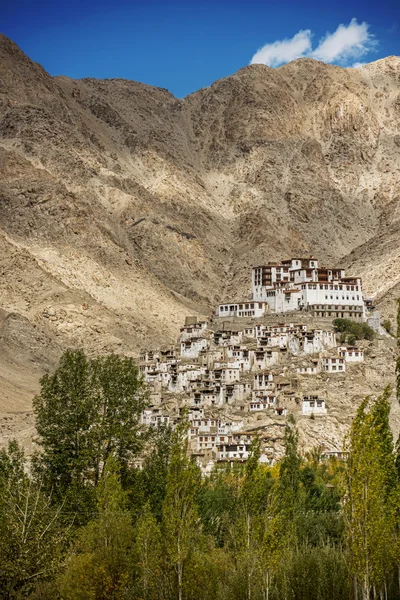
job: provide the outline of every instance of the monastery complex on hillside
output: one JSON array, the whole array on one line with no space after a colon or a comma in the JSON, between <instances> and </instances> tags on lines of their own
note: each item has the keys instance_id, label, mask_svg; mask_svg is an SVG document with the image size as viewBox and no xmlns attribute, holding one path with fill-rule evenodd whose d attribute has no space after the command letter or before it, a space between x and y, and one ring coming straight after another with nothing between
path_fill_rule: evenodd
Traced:
<instances>
[{"instance_id":1,"label":"monastery complex on hillside","mask_svg":"<svg viewBox=\"0 0 400 600\"><path fill-rule=\"evenodd\" d=\"M345 378L348 367L352 369L365 360L362 345L350 346L338 344L332 322L336 317L367 321L371 308L364 303L361 278L345 277L344 270L319 267L316 258L295 258L252 268L251 299L240 303L220 304L209 321L188 317L175 346L155 351L142 351L140 358L140 370L150 389L151 405L143 414L143 424L157 426L163 423L175 425L181 417L183 408L187 407L190 424L190 446L205 470L216 461L246 460L255 428L249 426L253 419L267 418L280 422L290 411L304 418L326 418L329 408L320 383L331 377ZM263 442L262 460L270 462L278 458L282 449L276 429L269 425L259 429ZM326 453L340 454L340 448L327 448ZM281 322L283 314L288 318Z\"/></svg>"}]
</instances>

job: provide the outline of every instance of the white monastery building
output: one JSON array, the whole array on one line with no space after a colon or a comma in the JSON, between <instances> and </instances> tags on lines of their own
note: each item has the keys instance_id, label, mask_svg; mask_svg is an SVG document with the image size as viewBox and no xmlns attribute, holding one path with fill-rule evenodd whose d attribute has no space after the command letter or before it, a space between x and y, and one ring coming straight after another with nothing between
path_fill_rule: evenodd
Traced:
<instances>
[{"instance_id":1,"label":"white monastery building","mask_svg":"<svg viewBox=\"0 0 400 600\"><path fill-rule=\"evenodd\" d=\"M302 403L302 415L325 415L327 412L325 404L325 400L322 399L314 395L304 396Z\"/></svg>"},{"instance_id":2,"label":"white monastery building","mask_svg":"<svg viewBox=\"0 0 400 600\"><path fill-rule=\"evenodd\" d=\"M344 358L346 362L363 362L364 358L364 354L362 349L355 347L344 347L338 347L338 353L340 357Z\"/></svg>"},{"instance_id":3,"label":"white monastery building","mask_svg":"<svg viewBox=\"0 0 400 600\"><path fill-rule=\"evenodd\" d=\"M326 372L331 373L345 372L346 369L345 360L343 357L331 357L327 356L322 358L322 371Z\"/></svg>"},{"instance_id":4,"label":"white monastery building","mask_svg":"<svg viewBox=\"0 0 400 600\"><path fill-rule=\"evenodd\" d=\"M265 312L269 310L269 306L267 302L259 302L247 301L242 303L234 304L222 304L218 306L217 311L217 316L222 317L252 317L259 318L263 316Z\"/></svg>"},{"instance_id":5,"label":"white monastery building","mask_svg":"<svg viewBox=\"0 0 400 600\"><path fill-rule=\"evenodd\" d=\"M257 266L252 269L252 302L261 304L266 302L270 310L277 313L298 310L304 310L312 312L316 316L338 318L365 319L365 310L361 278L357 277L346 277L344 269L319 267L318 262L314 257L307 258L293 258L276 263L270 263L265 266Z\"/></svg>"}]
</instances>

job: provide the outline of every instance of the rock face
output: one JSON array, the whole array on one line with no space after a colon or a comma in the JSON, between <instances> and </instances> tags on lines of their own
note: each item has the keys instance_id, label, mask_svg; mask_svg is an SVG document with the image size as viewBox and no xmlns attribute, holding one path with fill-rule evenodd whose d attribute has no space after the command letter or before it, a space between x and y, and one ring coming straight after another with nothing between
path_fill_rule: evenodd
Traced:
<instances>
[{"instance_id":1,"label":"rock face","mask_svg":"<svg viewBox=\"0 0 400 600\"><path fill-rule=\"evenodd\" d=\"M118 351L135 354L140 346L156 346L175 339L186 314L208 314L217 301L246 295L251 265L286 255L312 253L324 261L335 261L363 276L368 293L378 292L375 299L386 315L394 316L394 301L400 290L400 57L390 57L357 69L344 69L303 58L277 69L254 64L179 101L167 91L131 81L53 78L23 54L13 42L0 35L0 293L2 346L10 349L0 357L0 387L9 391L0 400L0 410L27 410L40 373L52 366L66 346L83 346L90 352Z\"/></svg>"}]
</instances>

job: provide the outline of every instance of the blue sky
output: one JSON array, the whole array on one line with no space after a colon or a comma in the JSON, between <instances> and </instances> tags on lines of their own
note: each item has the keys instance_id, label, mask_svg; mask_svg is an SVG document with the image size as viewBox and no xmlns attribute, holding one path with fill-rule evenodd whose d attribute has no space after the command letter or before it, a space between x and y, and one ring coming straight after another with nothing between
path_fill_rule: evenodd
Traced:
<instances>
[{"instance_id":1,"label":"blue sky","mask_svg":"<svg viewBox=\"0 0 400 600\"><path fill-rule=\"evenodd\" d=\"M331 2L282 0L278 1L242 0L165 1L109 0L45 0L36 2L32 0L1 0L0 31L12 39L34 60L41 63L51 75L66 75L74 78L89 77L104 78L121 77L167 88L179 98L234 72L253 61L276 66L299 56L313 56L318 59L346 66L368 62L393 54L400 55L400 0L382 0L378 2L355 0L335 0Z\"/></svg>"}]
</instances>

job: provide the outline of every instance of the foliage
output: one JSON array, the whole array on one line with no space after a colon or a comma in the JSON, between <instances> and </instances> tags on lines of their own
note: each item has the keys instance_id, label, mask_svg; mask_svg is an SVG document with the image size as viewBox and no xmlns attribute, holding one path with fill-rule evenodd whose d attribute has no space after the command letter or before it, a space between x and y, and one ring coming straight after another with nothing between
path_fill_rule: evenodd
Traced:
<instances>
[{"instance_id":1,"label":"foliage","mask_svg":"<svg viewBox=\"0 0 400 600\"><path fill-rule=\"evenodd\" d=\"M296 534L295 532L297 519L302 508L301 473L300 468L301 462L298 450L298 432L293 415L289 415L285 429L285 454L280 464L279 479L279 487L278 491L279 497L279 509L283 516L286 524L287 531L293 543L293 538Z\"/></svg>"},{"instance_id":2,"label":"foliage","mask_svg":"<svg viewBox=\"0 0 400 600\"><path fill-rule=\"evenodd\" d=\"M333 320L333 324L335 331L341 333L341 341L351 343L361 339L372 340L375 336L375 332L367 323L355 321L348 319L338 318Z\"/></svg>"},{"instance_id":3,"label":"foliage","mask_svg":"<svg viewBox=\"0 0 400 600\"><path fill-rule=\"evenodd\" d=\"M142 514L137 522L135 532L135 540L134 555L136 567L136 580L134 588L138 596L150 600L158 598L160 587L166 587L166 583L162 584L164 569L161 532L157 521L150 508L150 503L147 503L144 508Z\"/></svg>"},{"instance_id":4,"label":"foliage","mask_svg":"<svg viewBox=\"0 0 400 600\"><path fill-rule=\"evenodd\" d=\"M122 465L127 466L129 461L141 448L144 438L140 431L139 418L146 403L144 389L137 368L131 359L111 355L89 360L82 350L65 352L55 373L42 377L40 394L34 399L35 421L43 453L36 457L36 467L58 499L66 499L68 506L80 512L85 509L89 511L93 510L93 490L100 480L104 466L112 453Z\"/></svg>"},{"instance_id":5,"label":"foliage","mask_svg":"<svg viewBox=\"0 0 400 600\"><path fill-rule=\"evenodd\" d=\"M2 598L14 598L19 593L26 593L32 590L38 580L44 580L55 576L61 564L63 554L69 539L69 529L67 525L62 526L60 520L61 505L56 508L52 506L51 499L44 492L41 481L35 481L25 473L25 459L22 451L16 442L10 442L8 449L0 451L0 594Z\"/></svg>"},{"instance_id":6,"label":"foliage","mask_svg":"<svg viewBox=\"0 0 400 600\"><path fill-rule=\"evenodd\" d=\"M176 587L178 600L182 599L185 569L197 544L200 533L200 521L195 500L197 491L200 487L200 475L198 467L188 456L187 435L188 424L184 418L176 429L174 443L171 453L171 459L168 472L165 498L163 504L163 534L165 542L165 551L168 565L176 574Z\"/></svg>"},{"instance_id":7,"label":"foliage","mask_svg":"<svg viewBox=\"0 0 400 600\"><path fill-rule=\"evenodd\" d=\"M168 425L162 425L151 429L148 435L146 452L143 461L142 469L133 469L125 470L123 480L123 485L129 492L129 496L131 508L134 514L141 514L145 504L149 503L152 512L160 522L162 518L162 506L165 498L168 472L172 449L174 441L173 428Z\"/></svg>"},{"instance_id":8,"label":"foliage","mask_svg":"<svg viewBox=\"0 0 400 600\"><path fill-rule=\"evenodd\" d=\"M289 594L294 600L321 600L346 599L350 597L349 573L345 556L341 548L330 545L324 544L318 547L306 546L296 549L285 557L287 561L282 565L277 583L277 587L280 593L279 598Z\"/></svg>"},{"instance_id":9,"label":"foliage","mask_svg":"<svg viewBox=\"0 0 400 600\"><path fill-rule=\"evenodd\" d=\"M107 461L104 474L97 489L97 500L98 514L85 526L81 530L74 546L64 574L60 578L59 582L62 598L66 600L84 600L91 598L98 600L118 600L126 597L126 593L131 584L131 574L130 553L133 546L134 532L129 513L126 509L126 496L122 489L120 482L118 463L112 455Z\"/></svg>"},{"instance_id":10,"label":"foliage","mask_svg":"<svg viewBox=\"0 0 400 600\"><path fill-rule=\"evenodd\" d=\"M387 333L391 334L392 330L392 324L390 320L391 319L385 319L382 323L383 328L387 331Z\"/></svg>"},{"instance_id":11,"label":"foliage","mask_svg":"<svg viewBox=\"0 0 400 600\"><path fill-rule=\"evenodd\" d=\"M396 386L396 394L398 402L400 403L400 299L398 299L397 304L397 317L396 321L397 327L397 348L396 371L396 377L397 381Z\"/></svg>"},{"instance_id":12,"label":"foliage","mask_svg":"<svg viewBox=\"0 0 400 600\"><path fill-rule=\"evenodd\" d=\"M216 465L209 476L201 478L199 469L188 450L188 422L184 415L175 429L161 426L142 436L138 417L147 397L134 364L114 356L90 360L80 351L66 353L54 375L45 377L35 406L43 449L30 471L20 448L14 441L0 453L0 598L41 600L319 600L394 599L400 597L400 441L394 447L390 425L390 389L386 389L377 399L366 398L360 405L346 441L347 460L324 460L321 445L302 456L299 450L299 434L294 417L289 417L285 426L284 455L279 464L272 467L260 463L261 440L255 435L246 464ZM141 468L135 467L140 456Z\"/></svg>"},{"instance_id":13,"label":"foliage","mask_svg":"<svg viewBox=\"0 0 400 600\"><path fill-rule=\"evenodd\" d=\"M396 471L392 437L388 419L390 408L390 389L386 389L382 395L373 403L368 397L362 403L358 410L349 434L348 444L349 458L346 469L345 510L346 534L351 568L362 590L363 598L368 599L373 589L383 589L388 566L393 560L391 541L393 537L395 524L395 514L393 500L393 492L396 481Z\"/></svg>"}]
</instances>

